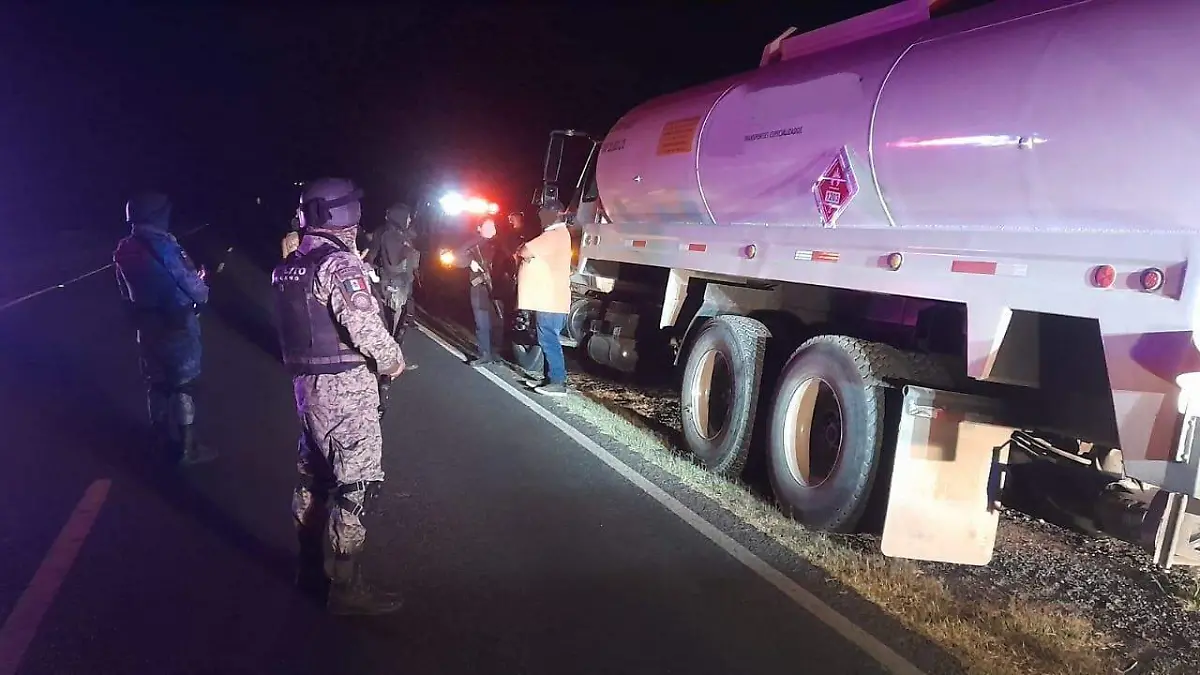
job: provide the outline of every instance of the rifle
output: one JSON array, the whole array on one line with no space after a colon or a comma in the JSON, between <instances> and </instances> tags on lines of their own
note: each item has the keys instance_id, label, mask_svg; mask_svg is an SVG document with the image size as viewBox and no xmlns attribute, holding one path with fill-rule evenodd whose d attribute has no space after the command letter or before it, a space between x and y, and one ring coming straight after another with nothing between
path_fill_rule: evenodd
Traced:
<instances>
[{"instance_id":1,"label":"rifle","mask_svg":"<svg viewBox=\"0 0 1200 675\"><path fill-rule=\"evenodd\" d=\"M490 263L486 260L481 247L483 242L481 241L471 246L469 251L474 251L478 259L482 261L483 273L484 282L487 288L489 297L494 307L501 326L504 326L504 316L501 303L496 299L496 295L491 274Z\"/></svg>"}]
</instances>

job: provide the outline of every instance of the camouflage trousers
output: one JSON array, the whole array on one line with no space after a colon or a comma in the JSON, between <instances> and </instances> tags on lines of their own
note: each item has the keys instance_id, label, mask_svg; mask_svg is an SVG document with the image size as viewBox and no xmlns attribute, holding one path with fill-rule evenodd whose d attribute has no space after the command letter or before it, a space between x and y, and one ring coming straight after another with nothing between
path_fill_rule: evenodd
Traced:
<instances>
[{"instance_id":1,"label":"camouflage trousers","mask_svg":"<svg viewBox=\"0 0 1200 675\"><path fill-rule=\"evenodd\" d=\"M323 540L325 550L340 558L352 557L360 552L365 545L366 531L363 520L384 477L382 466L382 438L378 413L379 395L376 375L364 365L343 373L299 376L293 380L295 398L302 429L298 452L298 467L300 478L293 495L292 510L302 548Z\"/></svg>"}]
</instances>

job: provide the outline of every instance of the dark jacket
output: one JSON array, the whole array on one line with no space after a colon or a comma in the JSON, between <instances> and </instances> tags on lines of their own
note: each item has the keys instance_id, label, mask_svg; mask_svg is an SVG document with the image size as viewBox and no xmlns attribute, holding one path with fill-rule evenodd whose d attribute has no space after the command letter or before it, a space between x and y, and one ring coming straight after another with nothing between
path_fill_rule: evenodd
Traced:
<instances>
[{"instance_id":1,"label":"dark jacket","mask_svg":"<svg viewBox=\"0 0 1200 675\"><path fill-rule=\"evenodd\" d=\"M119 288L138 330L138 339L147 375L151 380L181 386L199 376L201 371L202 351L198 310L208 302L209 289L191 260L175 238L162 227L140 225L118 244L113 256Z\"/></svg>"},{"instance_id":2,"label":"dark jacket","mask_svg":"<svg viewBox=\"0 0 1200 675\"><path fill-rule=\"evenodd\" d=\"M143 311L156 311L170 314L191 313L198 307L206 304L208 299L208 286L198 273L195 265L173 236L165 229L155 226L135 226L131 234L120 241L113 255L119 284L124 299Z\"/></svg>"},{"instance_id":3,"label":"dark jacket","mask_svg":"<svg viewBox=\"0 0 1200 675\"><path fill-rule=\"evenodd\" d=\"M415 272L419 264L420 255L415 246L414 233L410 230L403 230L389 221L375 233L368 261L377 269L381 280L385 286L391 284L411 284Z\"/></svg>"},{"instance_id":4,"label":"dark jacket","mask_svg":"<svg viewBox=\"0 0 1200 675\"><path fill-rule=\"evenodd\" d=\"M493 285L492 272L493 266L492 262L496 251L494 240L476 235L464 245L454 252L455 260L455 266L461 268L470 268L470 263L473 259L478 265L481 271L471 270L469 276L471 286L486 285L490 293Z\"/></svg>"}]
</instances>

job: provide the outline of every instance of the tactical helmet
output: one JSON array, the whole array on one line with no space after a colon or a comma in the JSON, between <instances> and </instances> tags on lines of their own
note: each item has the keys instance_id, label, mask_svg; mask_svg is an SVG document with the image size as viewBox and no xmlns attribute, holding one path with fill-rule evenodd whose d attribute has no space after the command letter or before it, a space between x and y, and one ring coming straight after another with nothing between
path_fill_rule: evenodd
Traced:
<instances>
[{"instance_id":1,"label":"tactical helmet","mask_svg":"<svg viewBox=\"0 0 1200 675\"><path fill-rule=\"evenodd\" d=\"M126 205L126 222L130 225L150 225L166 229L168 225L172 204L166 195L155 192L143 192L129 199Z\"/></svg>"},{"instance_id":2,"label":"tactical helmet","mask_svg":"<svg viewBox=\"0 0 1200 675\"><path fill-rule=\"evenodd\" d=\"M356 227L361 221L361 202L362 192L349 179L339 178L323 178L305 184L300 203L300 216L302 228L309 229L343 230Z\"/></svg>"},{"instance_id":3,"label":"tactical helmet","mask_svg":"<svg viewBox=\"0 0 1200 675\"><path fill-rule=\"evenodd\" d=\"M411 209L407 204L401 203L396 203L389 208L386 213L386 220L394 224L402 229L407 229L411 224Z\"/></svg>"}]
</instances>

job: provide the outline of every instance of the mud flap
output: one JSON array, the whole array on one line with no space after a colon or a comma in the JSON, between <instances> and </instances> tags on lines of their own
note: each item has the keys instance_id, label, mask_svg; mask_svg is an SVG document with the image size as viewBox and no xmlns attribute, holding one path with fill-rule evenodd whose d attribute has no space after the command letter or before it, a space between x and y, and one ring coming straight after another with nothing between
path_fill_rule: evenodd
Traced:
<instances>
[{"instance_id":1,"label":"mud flap","mask_svg":"<svg viewBox=\"0 0 1200 675\"><path fill-rule=\"evenodd\" d=\"M984 398L913 386L905 387L881 546L885 556L970 565L987 565L992 558L999 522L999 499L1008 459L1008 445L1014 427L1004 423L1005 413L1000 403Z\"/></svg>"},{"instance_id":2,"label":"mud flap","mask_svg":"<svg viewBox=\"0 0 1200 675\"><path fill-rule=\"evenodd\" d=\"M1155 563L1166 569L1178 566L1200 567L1200 504L1183 494L1160 491L1154 496L1144 522L1146 544L1154 554Z\"/></svg>"}]
</instances>

